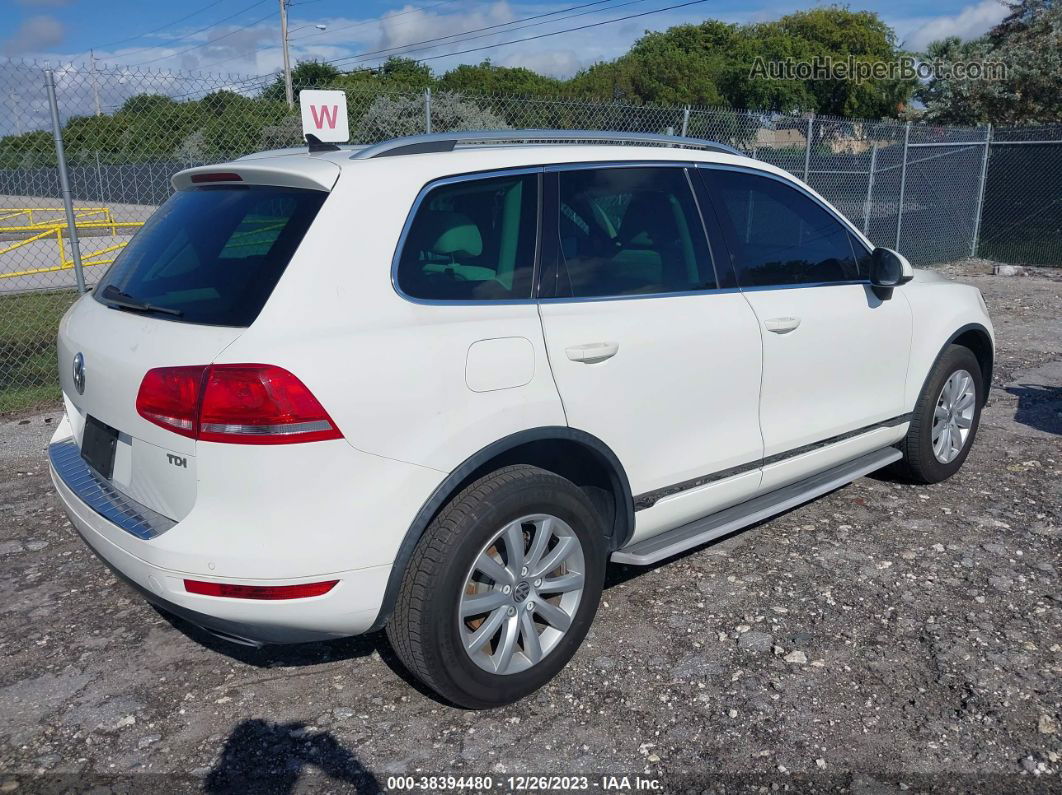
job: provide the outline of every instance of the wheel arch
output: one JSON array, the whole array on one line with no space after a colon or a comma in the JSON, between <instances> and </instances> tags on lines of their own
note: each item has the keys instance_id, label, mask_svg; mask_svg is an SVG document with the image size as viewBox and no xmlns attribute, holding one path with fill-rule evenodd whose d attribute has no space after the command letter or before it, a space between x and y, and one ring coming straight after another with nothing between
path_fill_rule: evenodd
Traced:
<instances>
[{"instance_id":1,"label":"wheel arch","mask_svg":"<svg viewBox=\"0 0 1062 795\"><path fill-rule=\"evenodd\" d=\"M604 517L610 552L626 543L634 531L633 500L628 478L617 456L604 442L589 433L564 426L549 426L520 431L496 441L472 455L450 473L420 508L401 542L389 577L379 613L371 629L378 630L385 625L394 608L402 581L415 547L431 522L452 497L484 474L512 464L531 464L571 480L585 492Z\"/></svg>"},{"instance_id":2,"label":"wheel arch","mask_svg":"<svg viewBox=\"0 0 1062 795\"><path fill-rule=\"evenodd\" d=\"M991 335L983 325L975 323L970 323L957 330L942 348L933 364L934 367L947 348L953 344L960 345L971 350L977 359L981 370L983 396L982 405L987 403L991 386L994 361L994 347Z\"/></svg>"}]
</instances>

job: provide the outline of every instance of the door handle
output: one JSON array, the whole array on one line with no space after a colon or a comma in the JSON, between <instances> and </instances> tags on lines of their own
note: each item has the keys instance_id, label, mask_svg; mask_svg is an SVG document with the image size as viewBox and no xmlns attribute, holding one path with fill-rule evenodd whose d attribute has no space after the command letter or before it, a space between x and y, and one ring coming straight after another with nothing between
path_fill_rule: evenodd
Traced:
<instances>
[{"instance_id":1,"label":"door handle","mask_svg":"<svg viewBox=\"0 0 1062 795\"><path fill-rule=\"evenodd\" d=\"M785 334L793 331L801 324L801 319L797 317L781 317L764 320L765 327L771 332L779 334Z\"/></svg>"},{"instance_id":2,"label":"door handle","mask_svg":"<svg viewBox=\"0 0 1062 795\"><path fill-rule=\"evenodd\" d=\"M565 352L570 361L588 364L599 363L612 357L618 352L619 344L615 342L598 342L566 347Z\"/></svg>"}]
</instances>

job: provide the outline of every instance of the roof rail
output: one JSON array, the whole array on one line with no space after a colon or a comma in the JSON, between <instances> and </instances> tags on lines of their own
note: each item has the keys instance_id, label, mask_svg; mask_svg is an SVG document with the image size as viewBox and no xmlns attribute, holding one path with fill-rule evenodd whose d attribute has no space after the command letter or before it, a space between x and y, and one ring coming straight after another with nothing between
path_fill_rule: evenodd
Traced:
<instances>
[{"instance_id":1,"label":"roof rail","mask_svg":"<svg viewBox=\"0 0 1062 795\"><path fill-rule=\"evenodd\" d=\"M606 131L529 129L469 131L416 135L400 137L369 146L352 154L350 159L367 159L390 156L452 151L460 144L469 145L479 143L494 144L507 142L548 144L589 142L598 143L637 144L692 148L735 155L744 156L742 152L731 146L707 140L670 135Z\"/></svg>"}]
</instances>

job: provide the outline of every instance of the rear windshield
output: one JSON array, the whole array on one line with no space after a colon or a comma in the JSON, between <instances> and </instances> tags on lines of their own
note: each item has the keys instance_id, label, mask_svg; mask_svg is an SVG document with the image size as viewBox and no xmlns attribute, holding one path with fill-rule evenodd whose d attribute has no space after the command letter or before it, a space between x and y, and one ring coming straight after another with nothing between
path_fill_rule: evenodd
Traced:
<instances>
[{"instance_id":1,"label":"rear windshield","mask_svg":"<svg viewBox=\"0 0 1062 795\"><path fill-rule=\"evenodd\" d=\"M327 195L320 191L264 186L223 186L177 191L151 217L120 254L94 291L98 301L114 305L107 299L120 291L122 299L153 307L155 317L198 324L246 327L257 317Z\"/></svg>"}]
</instances>

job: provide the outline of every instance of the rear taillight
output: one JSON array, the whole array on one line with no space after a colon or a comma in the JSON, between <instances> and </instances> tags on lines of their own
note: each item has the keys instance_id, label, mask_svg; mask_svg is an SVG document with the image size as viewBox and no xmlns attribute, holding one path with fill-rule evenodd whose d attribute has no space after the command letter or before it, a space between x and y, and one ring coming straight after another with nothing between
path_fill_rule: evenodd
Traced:
<instances>
[{"instance_id":1,"label":"rear taillight","mask_svg":"<svg viewBox=\"0 0 1062 795\"><path fill-rule=\"evenodd\" d=\"M207 366L185 366L152 369L143 378L136 400L136 411L146 419L162 427L187 437L197 438L197 414L200 392Z\"/></svg>"},{"instance_id":2,"label":"rear taillight","mask_svg":"<svg viewBox=\"0 0 1062 795\"><path fill-rule=\"evenodd\" d=\"M264 600L279 600L305 598L319 596L329 592L339 581L333 580L302 584L278 586L256 586L200 581L184 579L185 592L208 596Z\"/></svg>"},{"instance_id":3,"label":"rear taillight","mask_svg":"<svg viewBox=\"0 0 1062 795\"><path fill-rule=\"evenodd\" d=\"M304 384L287 370L272 365L236 364L151 369L144 377L136 401L137 412L144 418L164 428L188 437L205 441L246 444L280 444L340 439L342 435L325 410Z\"/></svg>"}]
</instances>

